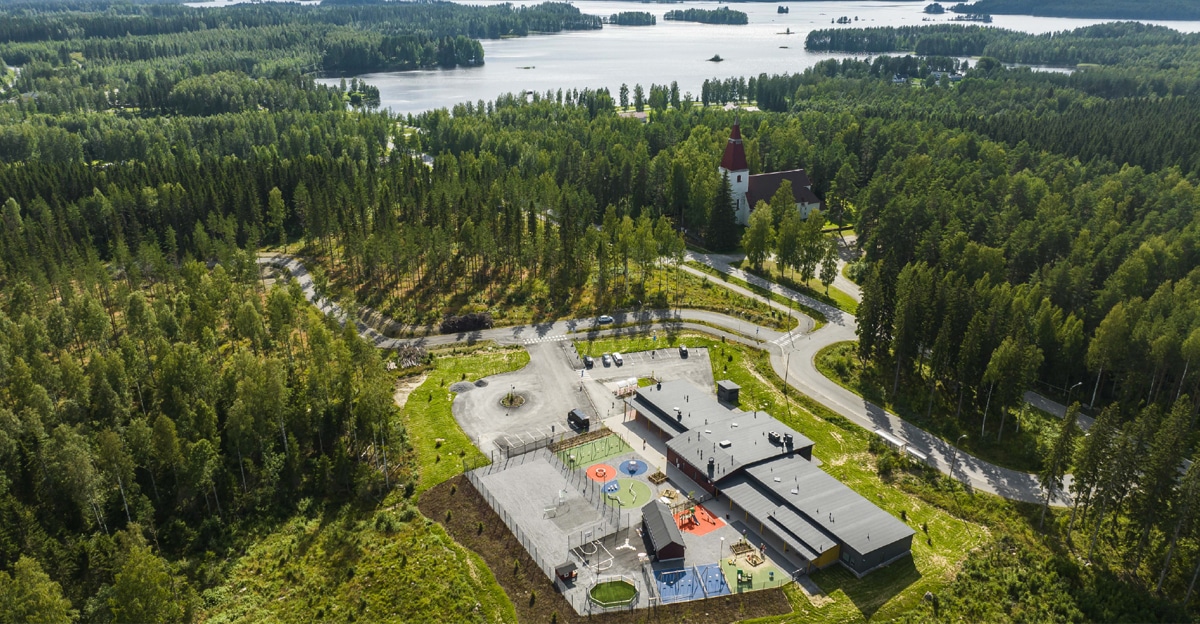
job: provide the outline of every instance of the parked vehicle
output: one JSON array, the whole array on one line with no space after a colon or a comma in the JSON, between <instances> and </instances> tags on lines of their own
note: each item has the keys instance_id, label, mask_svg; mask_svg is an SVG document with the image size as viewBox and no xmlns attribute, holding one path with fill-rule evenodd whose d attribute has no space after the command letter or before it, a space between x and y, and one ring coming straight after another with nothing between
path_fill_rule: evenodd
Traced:
<instances>
[{"instance_id":1,"label":"parked vehicle","mask_svg":"<svg viewBox=\"0 0 1200 624\"><path fill-rule=\"evenodd\" d=\"M605 367L607 367L611 365L611 358L609 354L604 354L602 357L602 362Z\"/></svg>"},{"instance_id":2,"label":"parked vehicle","mask_svg":"<svg viewBox=\"0 0 1200 624\"><path fill-rule=\"evenodd\" d=\"M592 357L586 354L583 358L584 363L586 368L592 368L594 364L594 361Z\"/></svg>"},{"instance_id":3,"label":"parked vehicle","mask_svg":"<svg viewBox=\"0 0 1200 624\"><path fill-rule=\"evenodd\" d=\"M599 324L609 324L614 322L613 316L608 315L600 315L598 319Z\"/></svg>"},{"instance_id":4,"label":"parked vehicle","mask_svg":"<svg viewBox=\"0 0 1200 624\"><path fill-rule=\"evenodd\" d=\"M583 412L580 409L576 408L568 411L567 419L570 426L583 431L589 430L590 424L590 418Z\"/></svg>"},{"instance_id":5,"label":"parked vehicle","mask_svg":"<svg viewBox=\"0 0 1200 624\"><path fill-rule=\"evenodd\" d=\"M623 366L623 356L618 352L613 354L613 360L617 366Z\"/></svg>"},{"instance_id":6,"label":"parked vehicle","mask_svg":"<svg viewBox=\"0 0 1200 624\"><path fill-rule=\"evenodd\" d=\"M686 345L679 345L679 353L681 358L688 358L688 349Z\"/></svg>"}]
</instances>

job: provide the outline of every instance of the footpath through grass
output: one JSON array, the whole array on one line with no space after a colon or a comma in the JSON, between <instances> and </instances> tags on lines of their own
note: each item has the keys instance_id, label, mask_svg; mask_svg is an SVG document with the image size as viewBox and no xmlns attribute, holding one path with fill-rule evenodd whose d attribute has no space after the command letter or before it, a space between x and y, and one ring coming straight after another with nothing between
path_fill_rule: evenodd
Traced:
<instances>
[{"instance_id":1,"label":"footpath through grass","mask_svg":"<svg viewBox=\"0 0 1200 624\"><path fill-rule=\"evenodd\" d=\"M697 262L689 261L686 265L729 283L742 287L758 295L789 307L806 315L813 319L815 324L814 331L827 323L827 318L824 314L817 310L762 287L751 284L746 281Z\"/></svg>"},{"instance_id":2,"label":"footpath through grass","mask_svg":"<svg viewBox=\"0 0 1200 624\"><path fill-rule=\"evenodd\" d=\"M463 471L464 462L478 466L486 458L460 428L451 411L451 406L455 393L449 391L449 386L460 381L475 381L481 378L520 369L529 362L529 353L520 347L501 347L488 343L469 347L458 347L434 351L434 364L425 381L410 394L401 414L416 456L419 478L416 492L422 492Z\"/></svg>"},{"instance_id":3,"label":"footpath through grass","mask_svg":"<svg viewBox=\"0 0 1200 624\"><path fill-rule=\"evenodd\" d=\"M961 415L956 420L957 394L940 388L934 390L932 406L930 411L930 384L926 381L901 381L897 395L891 395L892 372L864 367L856 352L857 344L852 341L832 344L818 352L815 363L821 373L845 388L898 415L913 424L981 459L997 465L1028 472L1041 470L1042 449L1050 445L1057 434L1059 420L1053 416L1032 408L1015 410L1002 418L999 410L993 406L988 421L986 434L981 438L982 417L981 410L976 409L969 394L963 402ZM1004 425L1002 433L1000 427L1003 419Z\"/></svg>"},{"instance_id":4,"label":"footpath through grass","mask_svg":"<svg viewBox=\"0 0 1200 624\"><path fill-rule=\"evenodd\" d=\"M954 498L933 498L940 504L933 504L920 493L943 480L939 474L914 468L919 476L909 477L902 471L882 478L877 467L880 459L870 448L871 434L806 397L789 390L785 398L782 380L773 372L768 353L690 331L659 338L658 348L684 343L693 348L708 347L715 380L730 379L741 386L742 409L764 409L815 442L814 453L823 463L822 469L916 530L910 557L860 579L835 566L811 576L825 594L811 601L801 592L788 590L795 614L767 621L792 622L845 622L893 619L921 605L925 591L939 592L952 581L967 554L993 540L991 530L948 510ZM605 351L634 352L648 347L648 337L608 338L577 343L579 347ZM910 482L907 487L896 487L904 479ZM975 499L987 500L984 494Z\"/></svg>"},{"instance_id":5,"label":"footpath through grass","mask_svg":"<svg viewBox=\"0 0 1200 624\"><path fill-rule=\"evenodd\" d=\"M743 261L739 268L762 278L776 283L840 309L851 314L857 314L858 303L850 295L831 285L827 287L814 277L806 283L800 282L797 276L787 276L779 268L774 261L766 260L761 271L755 269L749 261Z\"/></svg>"}]
</instances>

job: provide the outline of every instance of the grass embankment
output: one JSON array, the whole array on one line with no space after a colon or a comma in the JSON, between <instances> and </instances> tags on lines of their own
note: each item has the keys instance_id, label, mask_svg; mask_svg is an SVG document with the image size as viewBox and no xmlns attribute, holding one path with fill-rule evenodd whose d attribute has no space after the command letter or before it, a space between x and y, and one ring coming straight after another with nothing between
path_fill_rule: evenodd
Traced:
<instances>
[{"instance_id":1,"label":"grass embankment","mask_svg":"<svg viewBox=\"0 0 1200 624\"><path fill-rule=\"evenodd\" d=\"M934 497L935 505L920 493L941 488L956 492L953 482L945 483L940 475L918 470L916 477L900 470L882 478L877 468L877 457L870 449L871 434L792 390L785 399L782 380L773 372L767 352L717 340L696 332L683 332L658 341L659 348L684 343L693 348L708 347L715 379L730 379L741 386L742 409L762 408L815 442L814 455L824 462L823 469L915 530L911 556L858 580L838 565L811 575L824 594L810 600L801 591L787 590L796 613L778 621L797 622L844 622L892 619L920 606L926 591L938 592L952 581L967 554L993 540L989 529L949 511L956 500L948 495ZM648 338L604 339L579 343L578 347L633 352L647 347ZM990 498L982 495L965 500L967 505Z\"/></svg>"},{"instance_id":2,"label":"grass embankment","mask_svg":"<svg viewBox=\"0 0 1200 624\"><path fill-rule=\"evenodd\" d=\"M421 621L491 622L516 620L516 612L481 557L456 544L440 525L426 521L411 506L404 505L394 510L372 511L351 507L297 515L252 547L234 566L225 584L205 593L209 623L309 622L318 621L408 622Z\"/></svg>"},{"instance_id":3,"label":"grass embankment","mask_svg":"<svg viewBox=\"0 0 1200 624\"><path fill-rule=\"evenodd\" d=\"M712 267L696 262L690 261L684 264L687 266L718 278L724 281L744 288L758 295L789 307L806 315L813 319L815 324L814 331L827 323L827 316L815 309L759 286L753 285L739 278L731 276Z\"/></svg>"},{"instance_id":4,"label":"grass embankment","mask_svg":"<svg viewBox=\"0 0 1200 624\"><path fill-rule=\"evenodd\" d=\"M204 594L211 622L409 621L516 622L516 610L481 557L455 543L442 526L420 516L402 487L397 487L381 505L346 505L317 511L302 503L300 512L257 542L230 569L226 583ZM407 460L417 475L417 490L427 489L462 472L464 459L481 461L483 457L458 426L450 410L452 395L447 389L450 384L517 369L529 362L525 350L485 344L436 351L425 381L410 394L401 414L412 450Z\"/></svg>"},{"instance_id":5,"label":"grass embankment","mask_svg":"<svg viewBox=\"0 0 1200 624\"><path fill-rule=\"evenodd\" d=\"M956 446L983 460L1016 470L1035 472L1040 469L1042 452L1056 437L1060 421L1049 414L1032 408L1015 410L1003 417L1004 427L1001 434L1001 415L994 405L988 418L986 435L981 436L983 421L981 410L975 409L969 396L964 399L961 416L955 419L958 395L942 388L935 393L931 412L929 381L901 382L896 396L891 394L893 372L864 367L856 352L856 342L842 342L827 347L818 353L815 363L820 372L840 385L952 444L959 442L962 435L968 436Z\"/></svg>"},{"instance_id":6,"label":"grass embankment","mask_svg":"<svg viewBox=\"0 0 1200 624\"><path fill-rule=\"evenodd\" d=\"M802 283L793 276L787 276L779 268L773 260L766 260L761 271L754 268L750 262L744 260L739 268L764 279L774 282L797 292L852 314L857 314L858 302L848 294L833 286L826 287L819 279L814 277L806 283Z\"/></svg>"},{"instance_id":7,"label":"grass embankment","mask_svg":"<svg viewBox=\"0 0 1200 624\"><path fill-rule=\"evenodd\" d=\"M487 344L470 347L457 347L434 351L434 365L425 381L410 394L401 414L415 453L419 478L417 488L419 493L463 471L464 461L478 467L486 458L456 423L451 408L455 393L449 391L449 386L460 381L475 381L481 378L520 369L529 362L529 353L520 347L503 347Z\"/></svg>"}]
</instances>

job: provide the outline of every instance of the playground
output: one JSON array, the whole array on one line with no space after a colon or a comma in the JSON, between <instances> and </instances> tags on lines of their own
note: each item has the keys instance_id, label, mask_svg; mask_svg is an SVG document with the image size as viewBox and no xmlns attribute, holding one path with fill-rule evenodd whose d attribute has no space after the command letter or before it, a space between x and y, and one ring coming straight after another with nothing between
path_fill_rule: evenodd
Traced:
<instances>
[{"instance_id":1,"label":"playground","mask_svg":"<svg viewBox=\"0 0 1200 624\"><path fill-rule=\"evenodd\" d=\"M562 450L557 453L560 460L568 466L573 467L585 466L596 463L631 452L632 448L620 437L615 435L608 435L577 446ZM609 478L616 477L615 473L610 473Z\"/></svg>"},{"instance_id":2,"label":"playground","mask_svg":"<svg viewBox=\"0 0 1200 624\"><path fill-rule=\"evenodd\" d=\"M703 599L732 593L728 582L717 563L664 570L654 572L659 597L663 603L669 603Z\"/></svg>"},{"instance_id":3,"label":"playground","mask_svg":"<svg viewBox=\"0 0 1200 624\"><path fill-rule=\"evenodd\" d=\"M674 513L677 524L682 531L699 536L703 536L727 524L722 519L713 514L701 504L683 508Z\"/></svg>"},{"instance_id":4,"label":"playground","mask_svg":"<svg viewBox=\"0 0 1200 624\"><path fill-rule=\"evenodd\" d=\"M612 506L623 508L640 508L651 500L652 494L649 486L642 481L630 478L621 478L606 482L603 488L606 503Z\"/></svg>"}]
</instances>

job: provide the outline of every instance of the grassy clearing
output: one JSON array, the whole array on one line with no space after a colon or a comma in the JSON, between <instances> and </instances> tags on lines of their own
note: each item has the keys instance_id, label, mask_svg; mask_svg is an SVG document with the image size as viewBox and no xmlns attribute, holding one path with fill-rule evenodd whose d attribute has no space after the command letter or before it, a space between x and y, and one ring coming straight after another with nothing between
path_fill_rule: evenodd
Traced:
<instances>
[{"instance_id":1,"label":"grassy clearing","mask_svg":"<svg viewBox=\"0 0 1200 624\"><path fill-rule=\"evenodd\" d=\"M417 491L421 492L463 471L464 461L477 465L484 460L484 456L459 427L452 414L451 404L455 395L447 389L451 384L461 381L474 381L488 376L520 369L529 362L528 352L518 347L499 347L492 344L483 344L470 348L456 348L434 352L434 366L429 370L427 380L410 394L402 410L402 418L415 453L419 477Z\"/></svg>"},{"instance_id":2,"label":"grassy clearing","mask_svg":"<svg viewBox=\"0 0 1200 624\"><path fill-rule=\"evenodd\" d=\"M798 311L813 319L815 323L814 330L822 327L827 321L825 315L815 309L790 299L778 293L773 292L722 272L706 265L689 261L687 266L718 278L726 282L737 285L763 297L768 298L776 302Z\"/></svg>"},{"instance_id":3,"label":"grassy clearing","mask_svg":"<svg viewBox=\"0 0 1200 624\"><path fill-rule=\"evenodd\" d=\"M981 438L982 414L972 404L969 395L963 402L961 417L956 419L957 395L943 389L934 393L931 412L928 382L901 383L899 393L894 396L890 394L891 372L865 368L856 353L856 343L844 342L831 345L818 353L815 364L820 372L843 387L879 405L952 444L957 443L963 434L967 436L958 446L980 459L1017 470L1036 471L1040 469L1042 452L1056 436L1060 421L1056 417L1036 409L1015 410L1004 417L1004 430L1000 433L1001 416L994 406L987 423L987 434Z\"/></svg>"},{"instance_id":4,"label":"grassy clearing","mask_svg":"<svg viewBox=\"0 0 1200 624\"><path fill-rule=\"evenodd\" d=\"M607 605L627 604L635 598L637 593L636 588L626 581L619 580L601 583L592 588L589 595L596 601L602 604Z\"/></svg>"},{"instance_id":5,"label":"grassy clearing","mask_svg":"<svg viewBox=\"0 0 1200 624\"><path fill-rule=\"evenodd\" d=\"M516 621L515 610L480 557L455 543L440 525L425 520L414 508L405 505L393 510L368 511L347 507L310 515L302 512L257 543L233 565L226 583L205 593L209 624L333 621L398 622L427 621L481 622Z\"/></svg>"},{"instance_id":6,"label":"grassy clearing","mask_svg":"<svg viewBox=\"0 0 1200 624\"><path fill-rule=\"evenodd\" d=\"M963 510L951 496L925 497L929 481L951 490L955 487L930 472L915 478L900 470L887 479L879 475L876 456L870 449L871 434L791 390L785 398L782 380L773 372L767 352L724 342L692 331L668 337L667 345L685 342L691 347L708 347L715 379L731 379L740 385L742 409L761 408L815 441L814 455L824 462L824 470L893 515L906 521L916 532L911 557L859 580L835 566L812 576L825 594L811 601L798 591L788 593L796 614L775 621L800 622L847 622L892 619L919 605L926 591L939 591L952 581L967 554L993 540L989 529L962 517ZM578 343L578 347L633 352L647 347L642 338L608 339ZM982 495L964 501L966 505L990 499Z\"/></svg>"},{"instance_id":7,"label":"grassy clearing","mask_svg":"<svg viewBox=\"0 0 1200 624\"><path fill-rule=\"evenodd\" d=\"M795 274L788 276L782 272L773 260L766 260L761 271L755 270L748 261L743 261L741 268L746 271L838 308L852 314L857 314L858 303L850 295L831 285L827 287L816 278L811 279L806 283L801 283Z\"/></svg>"}]
</instances>

